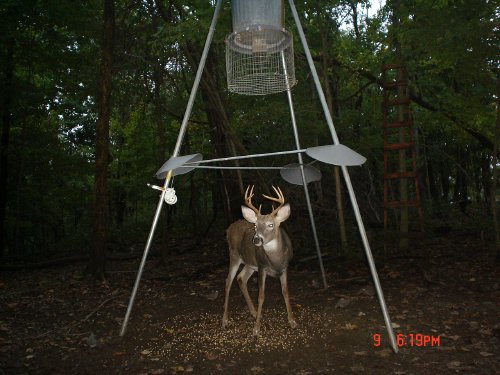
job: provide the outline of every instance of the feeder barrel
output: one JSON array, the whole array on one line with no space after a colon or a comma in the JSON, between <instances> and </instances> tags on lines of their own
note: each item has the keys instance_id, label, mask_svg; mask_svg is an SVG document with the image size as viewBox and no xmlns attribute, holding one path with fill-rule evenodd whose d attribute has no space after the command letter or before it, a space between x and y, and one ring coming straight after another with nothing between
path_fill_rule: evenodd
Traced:
<instances>
[{"instance_id":1,"label":"feeder barrel","mask_svg":"<svg viewBox=\"0 0 500 375\"><path fill-rule=\"evenodd\" d=\"M232 0L233 32L226 37L226 68L228 88L230 92L246 95L266 95L290 90L296 84L293 50L293 41L291 33L284 28L284 4L282 0ZM285 65L281 64L284 55Z\"/></svg>"},{"instance_id":2,"label":"feeder barrel","mask_svg":"<svg viewBox=\"0 0 500 375\"><path fill-rule=\"evenodd\" d=\"M245 0L232 0L232 11L233 31L239 32L253 26L267 26L272 28L283 29L283 5L282 0L255 0L251 1Z\"/></svg>"}]
</instances>

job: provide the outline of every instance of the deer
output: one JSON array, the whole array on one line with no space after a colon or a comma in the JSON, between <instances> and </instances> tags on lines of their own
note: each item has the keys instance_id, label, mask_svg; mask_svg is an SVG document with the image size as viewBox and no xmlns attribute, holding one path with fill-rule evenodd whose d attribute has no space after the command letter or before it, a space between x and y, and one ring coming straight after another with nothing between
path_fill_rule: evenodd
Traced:
<instances>
[{"instance_id":1,"label":"deer","mask_svg":"<svg viewBox=\"0 0 500 375\"><path fill-rule=\"evenodd\" d=\"M294 329L297 325L291 307L289 299L287 276L287 268L293 254L292 245L290 238L280 224L289 218L290 212L290 205L285 202L284 196L280 188L272 187L277 197L263 196L265 198L280 204L277 208L273 208L271 214L261 215L261 205L258 210L252 203L254 186L248 186L245 192L245 205L241 206L243 218L231 224L225 231L229 249L229 270L225 285L225 292L224 311L222 321L222 329L226 328L228 324L228 306L230 290L235 276L241 264L243 264L242 270L238 273L237 280L249 309L250 313L255 320L253 331L255 337L259 336L262 312L265 295L265 284L267 275L279 278L287 312L289 325ZM258 305L257 311L248 293L247 282L256 270L258 274Z\"/></svg>"}]
</instances>

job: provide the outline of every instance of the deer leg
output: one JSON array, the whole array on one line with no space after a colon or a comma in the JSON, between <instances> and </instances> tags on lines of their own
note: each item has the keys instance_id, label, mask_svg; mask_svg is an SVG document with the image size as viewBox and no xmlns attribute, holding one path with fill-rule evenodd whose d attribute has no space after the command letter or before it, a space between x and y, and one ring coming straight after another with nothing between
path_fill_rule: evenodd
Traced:
<instances>
[{"instance_id":1,"label":"deer leg","mask_svg":"<svg viewBox=\"0 0 500 375\"><path fill-rule=\"evenodd\" d=\"M245 266L242 271L238 274L237 279L238 283L243 294L251 314L255 319L256 315L256 311L253 303L249 295L247 287L247 283L250 277L253 275L254 271L253 269L246 265Z\"/></svg>"},{"instance_id":2,"label":"deer leg","mask_svg":"<svg viewBox=\"0 0 500 375\"><path fill-rule=\"evenodd\" d=\"M226 328L228 323L228 308L229 296L232 283L240 265L241 261L240 259L231 259L230 262L229 270L225 285L225 294L224 311L222 321L222 328Z\"/></svg>"},{"instance_id":3,"label":"deer leg","mask_svg":"<svg viewBox=\"0 0 500 375\"><path fill-rule=\"evenodd\" d=\"M259 287L258 304L257 315L255 323L253 330L253 334L254 336L258 336L259 335L260 327L260 323L262 310L262 306L264 301L265 295L265 289L266 273L264 269L259 269Z\"/></svg>"},{"instance_id":4,"label":"deer leg","mask_svg":"<svg viewBox=\"0 0 500 375\"><path fill-rule=\"evenodd\" d=\"M284 298L288 316L288 320L291 327L294 328L297 326L291 307L289 299L288 289L287 276L287 271L285 268L285 271L281 274L280 279L281 286L282 292Z\"/></svg>"}]
</instances>

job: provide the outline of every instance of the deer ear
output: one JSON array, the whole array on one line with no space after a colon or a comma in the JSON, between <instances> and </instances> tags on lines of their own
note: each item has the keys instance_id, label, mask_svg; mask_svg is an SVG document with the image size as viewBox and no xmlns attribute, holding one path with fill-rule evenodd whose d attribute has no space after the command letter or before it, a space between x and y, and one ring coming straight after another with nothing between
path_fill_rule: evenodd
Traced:
<instances>
[{"instance_id":1,"label":"deer ear","mask_svg":"<svg viewBox=\"0 0 500 375\"><path fill-rule=\"evenodd\" d=\"M290 206L287 202L285 205L280 208L276 214L276 219L280 222L287 220L290 214Z\"/></svg>"},{"instance_id":2,"label":"deer ear","mask_svg":"<svg viewBox=\"0 0 500 375\"><path fill-rule=\"evenodd\" d=\"M251 223L255 223L257 222L257 218L256 214L253 210L248 207L242 205L241 207L243 216L247 221Z\"/></svg>"}]
</instances>

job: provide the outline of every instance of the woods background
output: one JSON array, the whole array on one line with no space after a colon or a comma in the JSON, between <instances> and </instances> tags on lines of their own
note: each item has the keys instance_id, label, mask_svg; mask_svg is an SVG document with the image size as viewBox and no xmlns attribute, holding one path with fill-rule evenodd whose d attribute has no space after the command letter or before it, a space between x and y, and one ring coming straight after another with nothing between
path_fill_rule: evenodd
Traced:
<instances>
[{"instance_id":1,"label":"woods background","mask_svg":"<svg viewBox=\"0 0 500 375\"><path fill-rule=\"evenodd\" d=\"M0 5L0 119L1 123L0 218L1 255L5 261L33 261L78 255L90 255L89 273L98 279L105 276L105 253L128 253L144 245L159 194L145 186L172 152L213 11L210 1L127 1L115 0L70 2L7 0ZM498 41L498 9L493 1L389 1L384 6L366 1L301 1L296 4L342 142L368 158L365 166L350 169L362 215L377 252L384 251L377 239L383 238L382 210L383 162L381 65L402 60L409 74L426 233L463 230L490 244L493 254L499 246L495 209L498 145L500 131ZM181 154L200 152L207 158L293 149L294 141L285 94L253 98L227 93L225 70L224 37L231 32L230 2L225 0ZM294 211L288 225L300 254L311 254L312 245L302 188L282 183L276 171L242 172L202 170L174 179L179 202L165 209L156 236L158 254L176 251L174 239L189 239L198 244L207 236L223 236L225 227L238 217L245 185L255 183L264 194L271 184L280 184ZM332 255L358 254L358 234L347 194L339 196L346 213L339 213L333 166L315 164L323 172L323 180L310 186L322 246ZM303 148L332 143L300 43L295 36L295 65L299 84L292 90ZM292 156L248 163L281 166L297 160ZM286 26L296 32L286 3ZM340 216L345 216L346 239L341 239Z\"/></svg>"}]
</instances>

